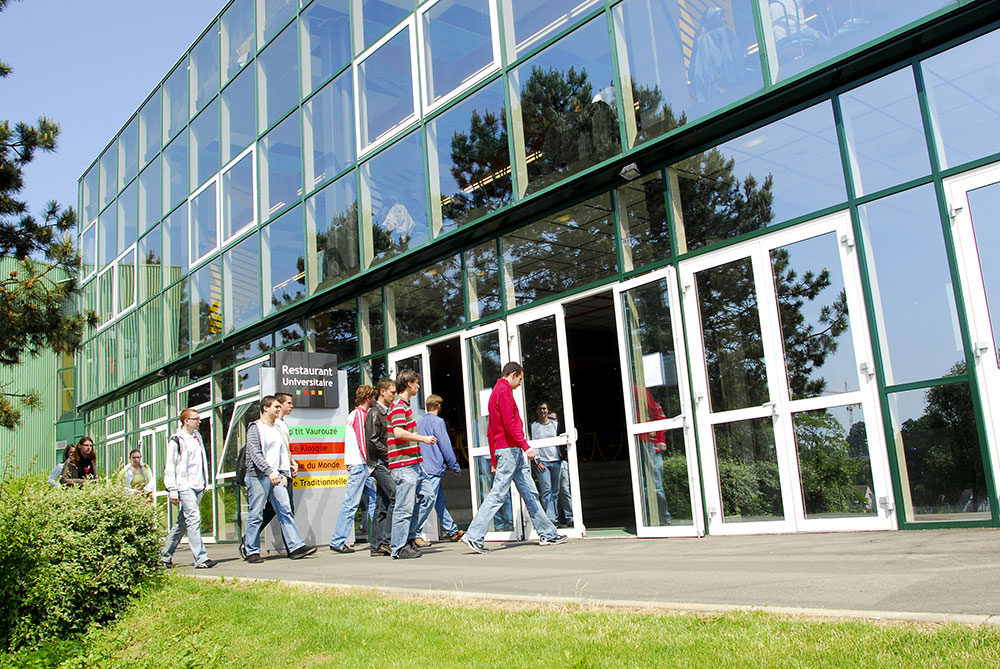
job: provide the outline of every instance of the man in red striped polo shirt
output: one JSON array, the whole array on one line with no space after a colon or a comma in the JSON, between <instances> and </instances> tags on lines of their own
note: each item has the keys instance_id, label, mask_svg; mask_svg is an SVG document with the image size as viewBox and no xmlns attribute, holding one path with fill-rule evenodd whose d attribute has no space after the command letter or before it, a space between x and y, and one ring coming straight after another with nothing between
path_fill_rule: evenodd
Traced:
<instances>
[{"instance_id":1,"label":"man in red striped polo shirt","mask_svg":"<svg viewBox=\"0 0 1000 669\"><path fill-rule=\"evenodd\" d=\"M418 394L420 387L420 376L410 368L399 372L396 383L399 394L390 409L387 421L389 430L388 451L390 473L396 485L396 499L392 522L391 543L392 558L407 559L421 557L419 549L410 539L415 534L418 515L414 509L419 481L421 457L420 443L436 444L436 437L420 435L416 431L416 424L410 404L411 399Z\"/></svg>"}]
</instances>

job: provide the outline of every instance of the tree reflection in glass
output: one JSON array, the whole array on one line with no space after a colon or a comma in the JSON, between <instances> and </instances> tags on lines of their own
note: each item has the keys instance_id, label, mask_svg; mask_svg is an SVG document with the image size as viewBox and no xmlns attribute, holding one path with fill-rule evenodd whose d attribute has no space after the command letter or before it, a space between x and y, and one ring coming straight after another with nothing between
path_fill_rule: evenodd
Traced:
<instances>
[{"instance_id":1,"label":"tree reflection in glass","mask_svg":"<svg viewBox=\"0 0 1000 669\"><path fill-rule=\"evenodd\" d=\"M712 426L718 464L723 517L724 522L745 522L781 520L784 516L772 418L767 418L727 423Z\"/></svg>"},{"instance_id":2,"label":"tree reflection in glass","mask_svg":"<svg viewBox=\"0 0 1000 669\"><path fill-rule=\"evenodd\" d=\"M392 298L387 300L394 308L394 317L391 321L395 326L395 344L401 344L460 325L464 320L464 308L462 290L460 256L456 256L392 282L386 287L387 293Z\"/></svg>"},{"instance_id":3,"label":"tree reflection in glass","mask_svg":"<svg viewBox=\"0 0 1000 669\"><path fill-rule=\"evenodd\" d=\"M849 405L835 408L793 413L793 424L805 518L826 518L877 513L877 508L863 411L860 405Z\"/></svg>"}]
</instances>

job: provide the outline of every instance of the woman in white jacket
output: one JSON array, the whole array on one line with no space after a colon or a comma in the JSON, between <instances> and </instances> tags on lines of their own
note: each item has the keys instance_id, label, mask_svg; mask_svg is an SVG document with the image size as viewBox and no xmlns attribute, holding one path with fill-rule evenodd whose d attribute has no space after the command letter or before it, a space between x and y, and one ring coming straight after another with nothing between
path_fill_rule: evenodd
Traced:
<instances>
[{"instance_id":1,"label":"woman in white jacket","mask_svg":"<svg viewBox=\"0 0 1000 669\"><path fill-rule=\"evenodd\" d=\"M151 498L153 491L153 477L151 469L148 465L142 462L142 455L140 449L133 449L129 455L129 461L124 467L121 473L124 484L126 488L137 493L142 493L147 497Z\"/></svg>"}]
</instances>

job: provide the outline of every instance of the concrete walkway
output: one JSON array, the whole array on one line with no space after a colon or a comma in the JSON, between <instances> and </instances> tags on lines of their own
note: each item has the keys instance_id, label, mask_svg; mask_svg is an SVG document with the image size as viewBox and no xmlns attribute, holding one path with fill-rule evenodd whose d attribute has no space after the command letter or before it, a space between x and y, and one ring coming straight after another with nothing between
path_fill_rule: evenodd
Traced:
<instances>
[{"instance_id":1,"label":"concrete walkway","mask_svg":"<svg viewBox=\"0 0 1000 669\"><path fill-rule=\"evenodd\" d=\"M894 532L665 539L576 539L560 546L540 547L534 542L491 543L492 553L476 556L462 544L436 543L414 561L371 556L363 543L353 555L334 554L324 546L312 557L297 561L275 556L256 566L241 561L234 545L208 546L211 557L220 563L210 572L186 568L182 572L207 577L273 579L289 582L374 588L380 591L442 596L700 611L761 608L775 612L822 616L877 618L1000 625L1000 533L996 530L966 529ZM187 561L179 549L176 562Z\"/></svg>"}]
</instances>

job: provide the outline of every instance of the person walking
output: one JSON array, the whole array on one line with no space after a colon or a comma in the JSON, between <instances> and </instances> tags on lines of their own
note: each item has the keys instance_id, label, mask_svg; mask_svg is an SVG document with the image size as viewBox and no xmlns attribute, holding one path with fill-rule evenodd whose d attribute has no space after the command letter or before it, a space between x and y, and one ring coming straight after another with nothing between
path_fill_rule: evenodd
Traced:
<instances>
[{"instance_id":1,"label":"person walking","mask_svg":"<svg viewBox=\"0 0 1000 669\"><path fill-rule=\"evenodd\" d=\"M281 432L275 422L281 415L280 401L275 397L268 395L261 400L261 419L251 424L247 432L246 452L247 466L246 478L249 506L246 541L247 562L253 564L264 562L260 554L259 540L265 503L269 500L274 507L290 559L299 559L315 553L316 548L305 544L292 517L286 481L290 477L291 463Z\"/></svg>"},{"instance_id":2,"label":"person walking","mask_svg":"<svg viewBox=\"0 0 1000 669\"><path fill-rule=\"evenodd\" d=\"M492 465L495 469L494 483L479 509L462 540L475 553L483 554L490 552L483 543L489 523L503 503L513 482L517 487L539 538L539 545L544 546L565 543L567 537L558 533L553 523L549 520L541 506L526 458L531 461L536 455L525 438L522 421L512 393L523 383L524 371L520 364L511 361L504 366L488 401L488 422L487 435Z\"/></svg>"},{"instance_id":3,"label":"person walking","mask_svg":"<svg viewBox=\"0 0 1000 669\"><path fill-rule=\"evenodd\" d=\"M540 500L549 520L555 524L557 520L557 504L561 482L561 464L558 446L537 447L535 461L537 469L537 478L540 491ZM557 438L558 432L558 421L551 419L548 402L542 400L537 407L537 420L533 421L530 426L531 435L533 440Z\"/></svg>"},{"instance_id":4,"label":"person walking","mask_svg":"<svg viewBox=\"0 0 1000 669\"><path fill-rule=\"evenodd\" d=\"M369 539L371 557L391 556L391 530L396 498L396 487L388 467L388 427L387 420L390 407L395 396L396 384L392 379L382 378L377 383L377 399L372 409L368 412L365 424L368 464L371 469L370 477L375 481L377 498L374 521Z\"/></svg>"},{"instance_id":5,"label":"person walking","mask_svg":"<svg viewBox=\"0 0 1000 669\"><path fill-rule=\"evenodd\" d=\"M442 488L442 478L450 468L456 476L460 475L462 470L454 454L454 450L444 421L440 416L443 400L440 396L432 394L425 401L426 413L417 422L416 431L424 435L434 436L438 441L434 444L421 444L422 463L419 465L421 472L419 493L428 499L420 503L421 514L418 520L414 542L419 546L427 546L430 542L424 542L422 536L432 508L436 511L444 538L453 541L459 541L464 534L458 527L446 507L446 501Z\"/></svg>"},{"instance_id":6,"label":"person walking","mask_svg":"<svg viewBox=\"0 0 1000 669\"><path fill-rule=\"evenodd\" d=\"M357 388L355 396L355 409L350 412L346 421L344 452L344 460L348 475L344 499L341 506L333 534L330 540L330 550L339 553L353 553L354 549L346 543L354 523L354 519L369 475L367 449L367 442L364 429L367 415L375 400L377 393L373 387L363 384Z\"/></svg>"},{"instance_id":7,"label":"person walking","mask_svg":"<svg viewBox=\"0 0 1000 669\"><path fill-rule=\"evenodd\" d=\"M125 464L120 476L125 488L138 494L142 494L148 499L152 499L153 489L153 479L152 472L149 466L142 461L141 449L132 449L129 454L129 462Z\"/></svg>"},{"instance_id":8,"label":"person walking","mask_svg":"<svg viewBox=\"0 0 1000 669\"><path fill-rule=\"evenodd\" d=\"M419 479L419 467L421 459L420 443L431 444L436 443L436 438L416 433L416 424L410 404L411 399L418 394L420 386L420 375L410 369L404 369L399 373L396 383L399 393L389 412L388 419L389 434L388 449L389 469L396 487L396 501L393 515L391 539L391 554L394 559L408 559L420 557L421 553L413 542L419 515L414 508L416 502Z\"/></svg>"},{"instance_id":9,"label":"person walking","mask_svg":"<svg viewBox=\"0 0 1000 669\"><path fill-rule=\"evenodd\" d=\"M160 557L166 567L172 566L172 557L186 531L196 568L203 569L214 567L216 562L210 559L201 538L201 525L200 504L209 480L205 449L199 430L201 419L196 409L187 408L180 413L180 429L168 440L164 470L164 486L168 492L170 503L180 506L176 522L165 538L165 544Z\"/></svg>"}]
</instances>

